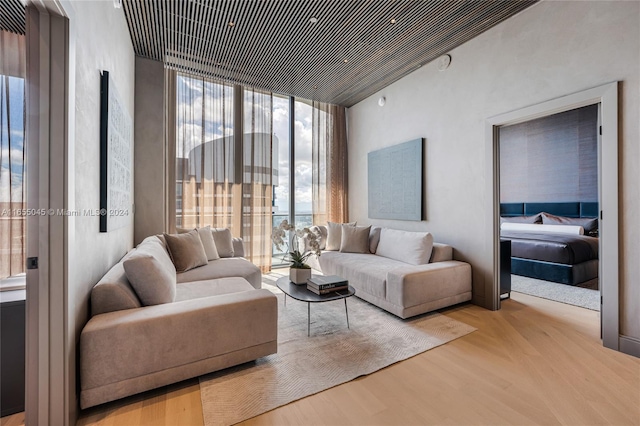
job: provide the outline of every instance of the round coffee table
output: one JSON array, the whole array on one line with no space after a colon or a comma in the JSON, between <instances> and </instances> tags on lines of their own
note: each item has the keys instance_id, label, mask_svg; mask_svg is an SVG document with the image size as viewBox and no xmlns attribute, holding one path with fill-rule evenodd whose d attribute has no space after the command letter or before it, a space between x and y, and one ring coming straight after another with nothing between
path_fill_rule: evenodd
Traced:
<instances>
[{"instance_id":1,"label":"round coffee table","mask_svg":"<svg viewBox=\"0 0 640 426\"><path fill-rule=\"evenodd\" d=\"M344 299L347 324L347 327L350 328L349 323L347 302L347 298L355 295L355 289L350 286L346 289L336 291L321 295L319 295L307 289L305 284L297 285L290 281L289 277L284 276L278 279L276 283L278 288L285 294L284 298L284 302L286 306L286 297L288 296L296 300L308 303L308 337L310 334L310 307L311 303L319 303L337 300Z\"/></svg>"}]
</instances>

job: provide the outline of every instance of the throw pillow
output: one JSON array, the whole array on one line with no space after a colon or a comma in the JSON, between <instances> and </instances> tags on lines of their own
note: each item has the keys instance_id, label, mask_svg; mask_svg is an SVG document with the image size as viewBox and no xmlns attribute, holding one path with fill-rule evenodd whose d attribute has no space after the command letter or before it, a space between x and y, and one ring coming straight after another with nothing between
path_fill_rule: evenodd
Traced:
<instances>
[{"instance_id":1,"label":"throw pillow","mask_svg":"<svg viewBox=\"0 0 640 426\"><path fill-rule=\"evenodd\" d=\"M433 246L433 238L431 234L427 232L412 232L395 230L384 228L381 230L380 241L377 248L376 255L382 256L415 265L428 264L430 259Z\"/></svg>"},{"instance_id":2,"label":"throw pillow","mask_svg":"<svg viewBox=\"0 0 640 426\"><path fill-rule=\"evenodd\" d=\"M342 226L350 226L355 227L357 222L347 223L340 223L328 222L327 229L327 239L325 249L331 251L336 251L340 249L341 244L342 230Z\"/></svg>"},{"instance_id":3,"label":"throw pillow","mask_svg":"<svg viewBox=\"0 0 640 426\"><path fill-rule=\"evenodd\" d=\"M340 252L349 253L370 253L369 248L369 238L371 226L364 227L350 226L343 226L342 229Z\"/></svg>"},{"instance_id":4,"label":"throw pillow","mask_svg":"<svg viewBox=\"0 0 640 426\"><path fill-rule=\"evenodd\" d=\"M215 260L220 259L219 253L218 253L210 226L205 227L197 229L204 249L208 260Z\"/></svg>"},{"instance_id":5,"label":"throw pillow","mask_svg":"<svg viewBox=\"0 0 640 426\"><path fill-rule=\"evenodd\" d=\"M158 242L147 241L140 244L132 254L127 256L123 263L124 270L128 280L136 293L141 303L146 306L173 302L175 300L176 288L176 271L163 246Z\"/></svg>"},{"instance_id":6,"label":"throw pillow","mask_svg":"<svg viewBox=\"0 0 640 426\"><path fill-rule=\"evenodd\" d=\"M235 253L234 254L233 240L232 235L230 229L226 228L211 228L212 235L220 258L227 258L234 257Z\"/></svg>"},{"instance_id":7,"label":"throw pillow","mask_svg":"<svg viewBox=\"0 0 640 426\"><path fill-rule=\"evenodd\" d=\"M380 236L381 228L372 226L371 229L369 237L369 252L375 254L380 240Z\"/></svg>"},{"instance_id":8,"label":"throw pillow","mask_svg":"<svg viewBox=\"0 0 640 426\"><path fill-rule=\"evenodd\" d=\"M501 230L506 232L510 231L525 232L547 233L583 235L584 231L583 227L578 225L565 225L555 224L551 225L539 224L506 223L505 223L501 224Z\"/></svg>"},{"instance_id":9,"label":"throw pillow","mask_svg":"<svg viewBox=\"0 0 640 426\"><path fill-rule=\"evenodd\" d=\"M198 232L195 228L193 230L185 234L172 235L164 234L168 249L177 272L184 272L197 267L208 264L207 256Z\"/></svg>"},{"instance_id":10,"label":"throw pillow","mask_svg":"<svg viewBox=\"0 0 640 426\"><path fill-rule=\"evenodd\" d=\"M598 218L571 218L553 215L548 213L542 212L542 223L548 225L572 225L583 226L585 234L592 234L598 231Z\"/></svg>"},{"instance_id":11,"label":"throw pillow","mask_svg":"<svg viewBox=\"0 0 640 426\"><path fill-rule=\"evenodd\" d=\"M540 214L535 214L537 215L528 216L500 217L500 223L530 223L528 224L542 223L542 219Z\"/></svg>"}]
</instances>

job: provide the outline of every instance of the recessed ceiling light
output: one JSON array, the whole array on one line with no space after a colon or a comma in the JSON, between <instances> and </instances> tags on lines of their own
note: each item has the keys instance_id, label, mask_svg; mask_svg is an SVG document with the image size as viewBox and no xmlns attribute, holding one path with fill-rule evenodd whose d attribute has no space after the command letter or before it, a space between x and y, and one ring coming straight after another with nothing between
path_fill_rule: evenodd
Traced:
<instances>
[{"instance_id":1,"label":"recessed ceiling light","mask_svg":"<svg viewBox=\"0 0 640 426\"><path fill-rule=\"evenodd\" d=\"M344 63L348 63L350 61L348 59L344 59L343 61Z\"/></svg>"},{"instance_id":2,"label":"recessed ceiling light","mask_svg":"<svg viewBox=\"0 0 640 426\"><path fill-rule=\"evenodd\" d=\"M235 22L231 21L229 22L228 23L228 27L233 27L235 26Z\"/></svg>"},{"instance_id":3,"label":"recessed ceiling light","mask_svg":"<svg viewBox=\"0 0 640 426\"><path fill-rule=\"evenodd\" d=\"M313 24L317 23L318 21L319 20L315 17L311 17L310 19L309 17L309 22Z\"/></svg>"},{"instance_id":4,"label":"recessed ceiling light","mask_svg":"<svg viewBox=\"0 0 640 426\"><path fill-rule=\"evenodd\" d=\"M390 23L393 24L395 24L397 22L395 18L391 18L393 19L390 19Z\"/></svg>"},{"instance_id":5,"label":"recessed ceiling light","mask_svg":"<svg viewBox=\"0 0 640 426\"><path fill-rule=\"evenodd\" d=\"M318 89L318 87L319 86L315 85L314 84L313 89Z\"/></svg>"}]
</instances>

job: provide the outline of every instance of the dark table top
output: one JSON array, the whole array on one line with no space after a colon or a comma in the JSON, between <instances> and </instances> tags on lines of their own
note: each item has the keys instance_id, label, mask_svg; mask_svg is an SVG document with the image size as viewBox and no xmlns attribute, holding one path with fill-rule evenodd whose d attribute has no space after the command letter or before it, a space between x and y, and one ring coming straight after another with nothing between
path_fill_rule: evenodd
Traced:
<instances>
[{"instance_id":1,"label":"dark table top","mask_svg":"<svg viewBox=\"0 0 640 426\"><path fill-rule=\"evenodd\" d=\"M347 290L340 290L321 295L316 294L306 288L306 284L302 284L298 285L291 282L288 277L280 277L276 283L278 288L286 294L294 299L306 302L315 303L324 302L343 299L355 295L355 289L349 285Z\"/></svg>"}]
</instances>

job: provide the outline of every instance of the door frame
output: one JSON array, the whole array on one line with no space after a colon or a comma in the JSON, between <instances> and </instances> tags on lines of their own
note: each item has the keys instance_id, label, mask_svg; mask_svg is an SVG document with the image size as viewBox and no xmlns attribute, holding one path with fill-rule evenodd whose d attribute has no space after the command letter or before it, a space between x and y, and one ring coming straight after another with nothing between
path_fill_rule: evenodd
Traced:
<instances>
[{"instance_id":1,"label":"door frame","mask_svg":"<svg viewBox=\"0 0 640 426\"><path fill-rule=\"evenodd\" d=\"M73 235L73 226L69 226L73 219L59 212L69 210L74 206L73 161L75 126L75 35L71 24L73 9L69 0L30 0L26 7L27 101L26 146L26 180L28 209L39 213L27 216L27 257L38 257L37 269L28 269L26 276L26 346L25 423L29 425L64 425L75 424L78 403L75 399L75 372L70 372L69 356L71 347L75 352L75 342L70 342L68 315L68 281L71 244L70 239Z\"/></svg>"},{"instance_id":2,"label":"door frame","mask_svg":"<svg viewBox=\"0 0 640 426\"><path fill-rule=\"evenodd\" d=\"M598 196L600 211L600 248L599 276L601 292L601 313L603 346L619 351L619 287L618 166L618 81L596 87L488 118L486 122L485 144L487 165L486 170L487 194L492 194L492 201L487 216L486 239L489 243L488 251L492 256L493 273L484 292L493 310L500 309L500 278L499 233L500 227L499 214L500 208L499 127L516 124L586 106L600 103L600 112L602 129L598 147L599 159L598 185L600 190Z\"/></svg>"}]
</instances>

